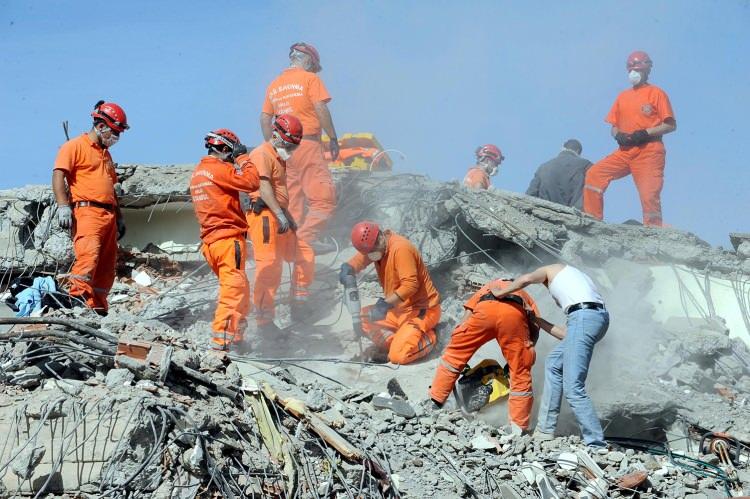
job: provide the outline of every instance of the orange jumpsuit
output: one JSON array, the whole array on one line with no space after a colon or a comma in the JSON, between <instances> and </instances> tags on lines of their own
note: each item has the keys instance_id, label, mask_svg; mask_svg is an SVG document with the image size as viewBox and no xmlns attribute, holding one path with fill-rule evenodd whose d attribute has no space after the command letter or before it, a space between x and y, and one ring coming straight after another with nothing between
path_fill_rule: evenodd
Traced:
<instances>
[{"instance_id":1,"label":"orange jumpsuit","mask_svg":"<svg viewBox=\"0 0 750 499\"><path fill-rule=\"evenodd\" d=\"M474 354L482 345L494 339L497 341L510 369L509 420L524 430L528 429L533 400L531 369L536 359L534 344L538 335L538 327L531 325L525 309L530 309L537 313L537 307L532 298L524 291L519 291L502 300L495 299L490 292L490 287L497 286L503 288L508 286L508 281L497 280L486 285L473 295L463 306L472 314L454 329L449 343L442 355L430 389L430 397L440 403L446 402L460 374Z\"/></svg>"},{"instance_id":2,"label":"orange jumpsuit","mask_svg":"<svg viewBox=\"0 0 750 499\"><path fill-rule=\"evenodd\" d=\"M69 293L84 300L88 306L100 313L106 313L108 309L107 297L114 281L117 252L117 225L116 220L117 200L114 190L114 184L118 182L111 155L107 149L103 149L86 134L70 140L61 146L54 164L54 169L64 171L70 192L70 200L74 215L73 241L75 257L75 261L69 275L70 285Z\"/></svg>"},{"instance_id":3,"label":"orange jumpsuit","mask_svg":"<svg viewBox=\"0 0 750 499\"><path fill-rule=\"evenodd\" d=\"M266 207L256 214L251 210L246 213L249 230L249 237L253 246L253 252L256 264L253 297L257 325L262 326L271 323L275 316L275 295L280 284L284 261L295 262L292 280L292 292L299 287L307 289L312 280L314 272L314 253L306 250L310 247L299 248L295 233L290 230L282 234L278 234L278 220L270 209ZM241 166L244 161L250 161L255 166L261 180L268 179L272 185L276 199L282 209L288 209L288 195L286 183L286 165L269 142L265 142L246 155L238 158L237 163ZM254 203L260 199L260 191L254 191L249 195Z\"/></svg>"},{"instance_id":4,"label":"orange jumpsuit","mask_svg":"<svg viewBox=\"0 0 750 499\"><path fill-rule=\"evenodd\" d=\"M410 241L386 229L386 248L382 259L376 262L371 262L366 255L358 253L348 261L357 273L373 263L385 295L397 294L401 299L401 303L390 309L383 321L369 322L369 312L372 307L364 307L362 311L362 328L364 333L375 345L388 352L389 361L396 364L408 364L428 355L436 346L436 337L435 328L441 317L440 296L433 284L429 274L420 254Z\"/></svg>"},{"instance_id":5,"label":"orange jumpsuit","mask_svg":"<svg viewBox=\"0 0 750 499\"><path fill-rule=\"evenodd\" d=\"M487 190L491 185L489 176L483 168L479 166L474 166L469 169L463 181L464 186L475 189Z\"/></svg>"},{"instance_id":6,"label":"orange jumpsuit","mask_svg":"<svg viewBox=\"0 0 750 499\"><path fill-rule=\"evenodd\" d=\"M239 193L257 190L259 186L259 177L255 168L248 160L237 170L233 164L211 156L204 156L196 167L190 180L190 190L194 208L200 227L200 237L203 243L202 252L207 262L220 281L218 302L212 326L212 348L224 350L231 345L242 341L246 317L250 310L250 293L248 281L245 271L247 222L240 204Z\"/></svg>"},{"instance_id":7,"label":"orange jumpsuit","mask_svg":"<svg viewBox=\"0 0 750 499\"><path fill-rule=\"evenodd\" d=\"M586 174L583 198L583 211L601 220L603 216L603 195L611 181L631 174L638 190L642 206L644 225L662 226L662 215L660 195L663 185L665 161L665 149L660 136L652 141L638 146L619 147L616 151L593 165ZM663 90L655 86L646 83L637 87L623 91L616 99L605 121L616 127L623 133L632 133L638 130L650 128L663 123L668 119L674 119L674 114L668 97Z\"/></svg>"},{"instance_id":8,"label":"orange jumpsuit","mask_svg":"<svg viewBox=\"0 0 750 499\"><path fill-rule=\"evenodd\" d=\"M302 122L304 133L303 140L287 162L287 184L289 195L289 211L299 227L296 234L304 251L312 252L310 245L318 236L335 210L336 202L336 191L320 141L321 127L314 105L320 102L328 102L332 99L322 81L316 74L292 67L286 69L268 86L262 110L265 114L276 115L288 113L297 117ZM306 290L298 288L298 298L305 298Z\"/></svg>"}]
</instances>

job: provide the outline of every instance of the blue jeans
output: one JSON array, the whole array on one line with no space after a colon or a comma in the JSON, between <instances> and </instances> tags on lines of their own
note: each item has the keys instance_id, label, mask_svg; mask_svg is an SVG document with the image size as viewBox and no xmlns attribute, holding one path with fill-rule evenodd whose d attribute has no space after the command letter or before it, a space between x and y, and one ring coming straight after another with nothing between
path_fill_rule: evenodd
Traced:
<instances>
[{"instance_id":1,"label":"blue jeans","mask_svg":"<svg viewBox=\"0 0 750 499\"><path fill-rule=\"evenodd\" d=\"M577 420L585 444L593 446L605 446L604 434L592 402L585 389L585 383L595 344L604 337L609 326L609 315L606 310L582 309L567 315L567 332L565 338L551 351L545 362L545 380L541 406L538 419L537 429L545 433L554 433L560 411L563 393Z\"/></svg>"}]
</instances>

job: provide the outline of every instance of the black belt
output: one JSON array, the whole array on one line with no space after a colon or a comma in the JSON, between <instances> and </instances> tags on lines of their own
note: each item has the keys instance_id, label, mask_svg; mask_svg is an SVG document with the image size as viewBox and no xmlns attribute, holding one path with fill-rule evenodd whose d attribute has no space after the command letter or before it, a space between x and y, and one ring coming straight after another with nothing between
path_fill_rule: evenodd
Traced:
<instances>
[{"instance_id":1,"label":"black belt","mask_svg":"<svg viewBox=\"0 0 750 499\"><path fill-rule=\"evenodd\" d=\"M256 199L258 200L252 201L251 202L250 207L250 211L252 211L255 215L260 214L262 210L268 207L266 203L260 198Z\"/></svg>"},{"instance_id":2,"label":"black belt","mask_svg":"<svg viewBox=\"0 0 750 499\"><path fill-rule=\"evenodd\" d=\"M569 306L566 311L566 314L570 314L576 311L581 310L588 309L601 310L605 309L604 304L596 302L582 302Z\"/></svg>"},{"instance_id":3,"label":"black belt","mask_svg":"<svg viewBox=\"0 0 750 499\"><path fill-rule=\"evenodd\" d=\"M519 305L523 307L524 303L523 298L517 295L512 294L499 298L495 297L492 292L489 292L484 295L483 294L477 302L480 303L486 301L511 302Z\"/></svg>"},{"instance_id":4,"label":"black belt","mask_svg":"<svg viewBox=\"0 0 750 499\"><path fill-rule=\"evenodd\" d=\"M104 209L110 211L114 211L115 209L114 205L92 201L79 201L74 203L74 207L96 207Z\"/></svg>"}]
</instances>

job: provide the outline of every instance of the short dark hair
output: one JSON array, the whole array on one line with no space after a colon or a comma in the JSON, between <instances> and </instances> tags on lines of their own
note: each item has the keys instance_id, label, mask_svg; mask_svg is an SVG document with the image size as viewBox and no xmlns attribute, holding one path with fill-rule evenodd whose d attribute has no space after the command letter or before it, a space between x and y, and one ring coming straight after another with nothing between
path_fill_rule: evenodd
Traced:
<instances>
[{"instance_id":1,"label":"short dark hair","mask_svg":"<svg viewBox=\"0 0 750 499\"><path fill-rule=\"evenodd\" d=\"M580 142L576 139L569 139L564 143L563 148L575 151L579 154L581 154L582 150L582 146Z\"/></svg>"}]
</instances>

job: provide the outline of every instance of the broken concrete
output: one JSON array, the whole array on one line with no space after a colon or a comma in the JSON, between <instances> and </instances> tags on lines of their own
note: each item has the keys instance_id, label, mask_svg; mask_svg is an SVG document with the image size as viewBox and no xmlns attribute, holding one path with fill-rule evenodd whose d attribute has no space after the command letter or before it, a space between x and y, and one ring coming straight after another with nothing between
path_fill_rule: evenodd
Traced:
<instances>
[{"instance_id":1,"label":"broken concrete","mask_svg":"<svg viewBox=\"0 0 750 499\"><path fill-rule=\"evenodd\" d=\"M696 236L676 230L600 223L572 209L505 191L478 192L412 175L338 174L339 208L329 232L342 250L319 258L314 309L304 323L295 323L289 315L287 283L280 289L277 322L288 329L289 339L259 348L253 330L248 334L255 351L249 356L216 357L205 353L217 282L196 256L197 231L186 191L190 165L171 167L121 166L121 198L130 227L108 318L97 318L82 309L51 314L85 319L97 329L135 347L150 342L172 348L170 369L148 375L143 358L136 362L102 353L55 336L64 326L41 327L0 340L0 434L13 435L7 445L0 444L0 486L11 494L136 494L154 497L196 497L203 493L240 497L281 496L294 489L299 497L359 495L365 497L529 496L539 489L522 472L537 462L560 497L573 491L590 496L605 486L610 497L627 496L617 482L661 497L720 496L736 487L716 455L698 453L698 442L709 432L724 432L746 445L750 442L750 341L746 298L750 261L738 243L736 253L711 247ZM579 455L581 444L571 413L563 412L557 438L547 443L501 434L498 429L505 421L505 402L484 409L472 420L455 411L428 412L424 403L438 353L418 364L400 367L362 363L349 319L342 311L335 271L353 251L347 242L350 225L363 218L373 219L409 237L422 251L443 298L439 341L444 345L462 312L462 302L477 285L499 276L511 276L545 262L567 261L584 267L599 283L613 317L611 329L596 350L588 385L609 437L624 446L608 454L589 456L603 472L603 484L557 464L561 453ZM12 275L45 271L62 274L72 259L69 236L56 228L49 189L33 187L0 192L0 218L7 251L0 261L6 284ZM661 453L627 446L620 437L646 439L720 468L697 476ZM544 335L537 346L539 361L534 371L535 393L541 394L543 357L556 341ZM561 322L562 315L543 290L530 289L546 318ZM360 281L360 293L366 304L381 294L371 274ZM404 391L395 400L383 393L388 379L397 379ZM489 343L473 358L500 357L498 346ZM22 339L34 331L51 335ZM734 466L744 471L747 459Z\"/></svg>"}]
</instances>

